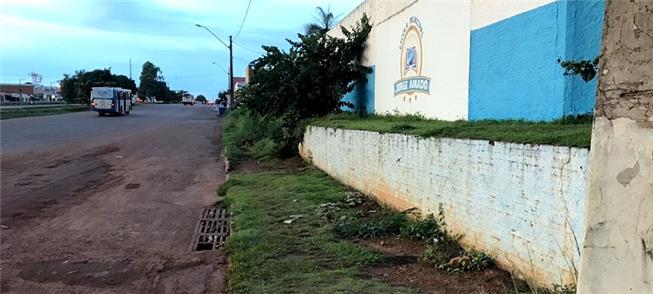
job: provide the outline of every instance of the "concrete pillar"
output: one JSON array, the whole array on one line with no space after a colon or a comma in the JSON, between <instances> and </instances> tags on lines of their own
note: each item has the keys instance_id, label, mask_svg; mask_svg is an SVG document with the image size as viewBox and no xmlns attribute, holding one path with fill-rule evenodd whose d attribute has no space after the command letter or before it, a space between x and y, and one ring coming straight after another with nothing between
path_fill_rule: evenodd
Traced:
<instances>
[{"instance_id":1,"label":"concrete pillar","mask_svg":"<svg viewBox=\"0 0 653 294\"><path fill-rule=\"evenodd\" d=\"M588 198L586 204L585 237L582 248L578 292L583 294L640 293L653 293L653 3L649 0L609 0L606 5L597 99L591 146Z\"/></svg>"}]
</instances>

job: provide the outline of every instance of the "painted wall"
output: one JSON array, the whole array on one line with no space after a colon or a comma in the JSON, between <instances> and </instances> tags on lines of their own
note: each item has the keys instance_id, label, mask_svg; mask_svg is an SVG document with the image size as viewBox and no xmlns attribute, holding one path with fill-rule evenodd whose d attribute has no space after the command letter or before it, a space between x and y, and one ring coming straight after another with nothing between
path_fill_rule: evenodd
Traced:
<instances>
[{"instance_id":1,"label":"painted wall","mask_svg":"<svg viewBox=\"0 0 653 294\"><path fill-rule=\"evenodd\" d=\"M375 113L374 104L374 99L375 71L375 67L371 65L372 72L366 75L367 82L363 85L357 85L354 90L347 94L342 100L349 103L353 104L354 108L352 109L351 107L345 106L342 109L346 111L351 111L359 113Z\"/></svg>"},{"instance_id":2,"label":"painted wall","mask_svg":"<svg viewBox=\"0 0 653 294\"><path fill-rule=\"evenodd\" d=\"M375 66L374 89L373 96L375 113L420 113L427 117L451 120L467 118L469 30L469 1L390 1L386 0L374 1L367 0L343 19L340 25L329 33L334 36L342 36L339 26L350 27L365 13L371 17L373 28L367 43L368 47L364 57L364 63L369 66ZM402 49L404 30L415 23L419 24L420 38L419 46L408 41L405 47L416 47L418 58L417 66L420 70L419 76L430 80L428 93L417 92L395 95L395 83L403 78L402 62L406 57ZM417 22L410 20L416 18Z\"/></svg>"},{"instance_id":3,"label":"painted wall","mask_svg":"<svg viewBox=\"0 0 653 294\"><path fill-rule=\"evenodd\" d=\"M596 81L586 83L578 77L564 76L557 59L592 59L598 55L603 17L603 0L533 0L515 1L493 0L461 0L457 1L423 0L366 0L339 23L349 28L365 13L371 17L373 28L368 40L368 47L364 55L364 64L376 67L374 92L354 94L372 96L364 100L373 100L375 113L391 113L422 114L427 117L450 120L461 119L508 119L553 120L565 115L589 113L595 102ZM421 52L422 76L431 79L429 92L406 95L394 95L394 84L402 78L402 62L406 57L402 50L403 31L409 26L411 17L419 19L423 30ZM342 36L339 26L329 33L334 36Z\"/></svg>"},{"instance_id":4,"label":"painted wall","mask_svg":"<svg viewBox=\"0 0 653 294\"><path fill-rule=\"evenodd\" d=\"M333 177L376 198L380 201L398 209L419 208L424 214L437 213L439 204L444 204L446 221L454 232L464 234L463 244L481 250L494 258L502 268L514 271L544 286L575 283L574 267L579 263L579 246L576 240L583 240L583 224L584 206L588 159L588 150L576 148L517 144L473 140L424 138L398 134L381 134L375 132L308 127L300 150L300 155Z\"/></svg>"},{"instance_id":5,"label":"painted wall","mask_svg":"<svg viewBox=\"0 0 653 294\"><path fill-rule=\"evenodd\" d=\"M588 198L586 204L585 238L583 242L578 291L581 294L606 293L653 293L653 59L653 15L650 1L642 0L625 1L613 0L606 3L605 26L600 65L599 87L592 133L592 148L589 178Z\"/></svg>"},{"instance_id":6,"label":"painted wall","mask_svg":"<svg viewBox=\"0 0 653 294\"><path fill-rule=\"evenodd\" d=\"M575 76L563 76L563 69L558 65L558 60L569 60L592 59L598 56L600 41L604 4L602 0L582 1L568 1L532 1L530 5L521 4L520 8L525 10L519 13L516 5L503 5L505 12L493 2L481 1L473 2L472 17L474 25L471 36L469 98L469 119L509 119L552 120L567 115L584 114L592 111L596 93L596 80L588 83ZM518 14L507 17L511 13Z\"/></svg>"}]
</instances>

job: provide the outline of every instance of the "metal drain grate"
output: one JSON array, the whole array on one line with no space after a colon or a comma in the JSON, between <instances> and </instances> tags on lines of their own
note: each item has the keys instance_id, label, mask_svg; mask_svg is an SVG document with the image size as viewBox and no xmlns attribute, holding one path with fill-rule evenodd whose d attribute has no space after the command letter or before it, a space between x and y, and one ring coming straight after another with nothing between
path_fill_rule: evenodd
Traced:
<instances>
[{"instance_id":1,"label":"metal drain grate","mask_svg":"<svg viewBox=\"0 0 653 294\"><path fill-rule=\"evenodd\" d=\"M196 251L212 250L217 249L223 246L230 232L229 227L230 227L229 222L228 213L225 209L217 207L212 207L208 208L204 208L201 213L199 222L196 229L193 245L193 250Z\"/></svg>"}]
</instances>

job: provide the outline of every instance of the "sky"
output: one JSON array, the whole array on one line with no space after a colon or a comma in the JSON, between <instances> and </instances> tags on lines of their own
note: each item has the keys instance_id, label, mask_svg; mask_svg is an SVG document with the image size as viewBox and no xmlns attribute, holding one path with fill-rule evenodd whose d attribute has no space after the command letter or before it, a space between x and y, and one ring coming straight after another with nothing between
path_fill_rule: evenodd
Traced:
<instances>
[{"instance_id":1,"label":"sky","mask_svg":"<svg viewBox=\"0 0 653 294\"><path fill-rule=\"evenodd\" d=\"M171 89L184 89L196 95L202 94L208 97L216 97L218 92L228 88L228 77L225 71L229 66L228 49L204 29L196 27L195 24L205 25L226 43L229 35L234 35L234 76L242 76L248 63L262 54L261 45L272 45L287 48L286 38L296 39L304 24L314 21L316 6L329 7L336 16L342 18L357 6L363 0L253 0L240 34L236 36L248 6L248 0L0 0L0 82L13 83L31 81L29 72L41 73L43 85L57 84L65 73L73 73L77 70L87 70L111 68L112 73L129 76L131 59L132 77L137 83L143 62L149 61L160 67Z\"/></svg>"}]
</instances>

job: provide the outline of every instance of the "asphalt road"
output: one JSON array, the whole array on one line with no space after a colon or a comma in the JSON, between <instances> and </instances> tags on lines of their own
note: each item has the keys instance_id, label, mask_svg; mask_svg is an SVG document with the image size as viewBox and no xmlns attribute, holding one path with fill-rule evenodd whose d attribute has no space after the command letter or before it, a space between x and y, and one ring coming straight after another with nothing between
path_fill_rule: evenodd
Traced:
<instances>
[{"instance_id":1,"label":"asphalt road","mask_svg":"<svg viewBox=\"0 0 653 294\"><path fill-rule=\"evenodd\" d=\"M192 252L190 246L201 209L217 201L215 189L224 178L218 141L221 120L216 117L216 113L206 106L158 105L140 105L127 117L98 117L94 112L81 112L50 116L13 119L0 121L1 182L0 201L1 224L1 293L221 293L224 289L225 261L221 251Z\"/></svg>"}]
</instances>

